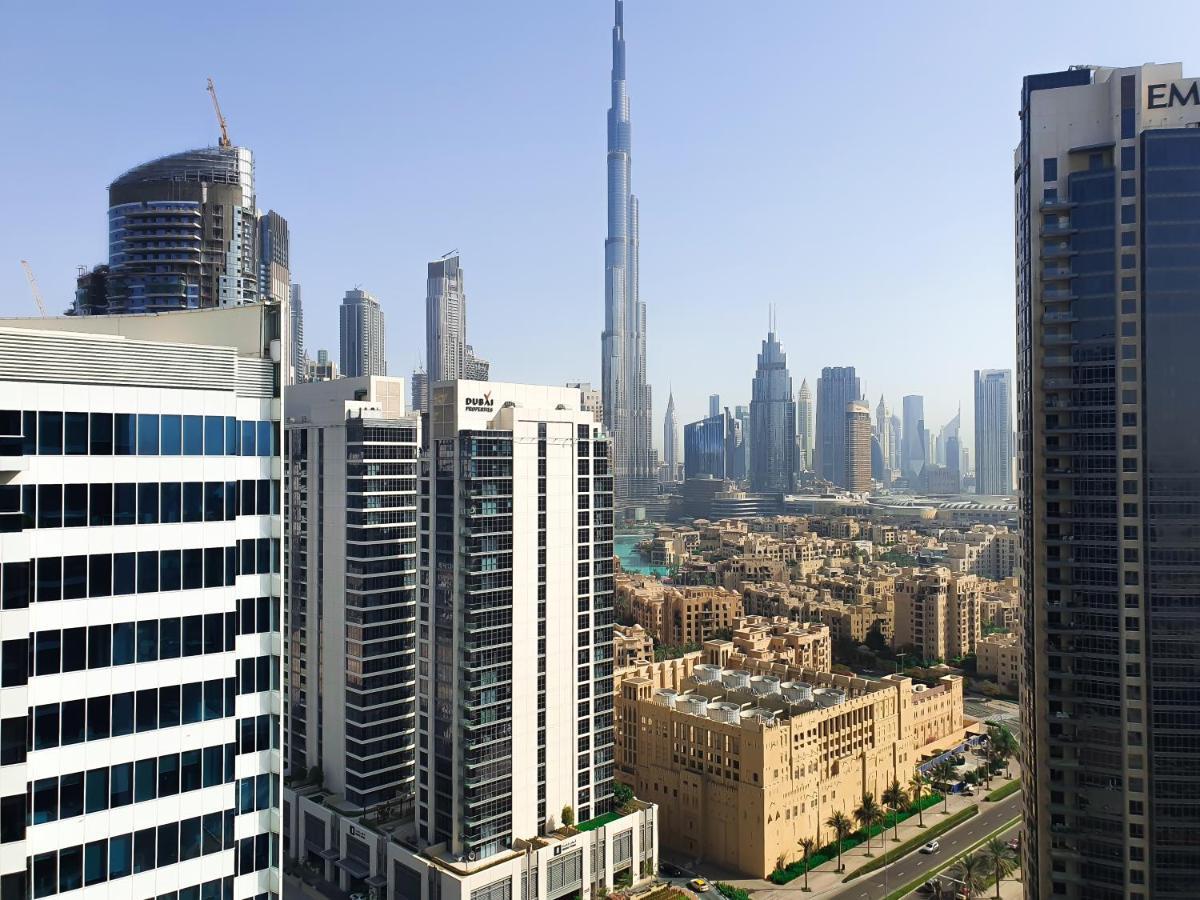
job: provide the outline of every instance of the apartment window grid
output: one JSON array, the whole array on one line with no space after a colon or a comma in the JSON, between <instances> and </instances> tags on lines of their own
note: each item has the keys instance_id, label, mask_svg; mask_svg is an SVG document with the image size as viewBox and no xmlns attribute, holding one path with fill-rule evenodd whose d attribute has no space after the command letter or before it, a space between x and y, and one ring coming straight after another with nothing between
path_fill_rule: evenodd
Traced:
<instances>
[{"instance_id":1,"label":"apartment window grid","mask_svg":"<svg viewBox=\"0 0 1200 900\"><path fill-rule=\"evenodd\" d=\"M537 574L537 627L538 631L537 656L537 745L538 749L537 766L538 822L547 822L546 747L546 695L547 663L546 647L547 569L543 558L547 545L547 534L544 521L539 518L538 537L539 564ZM538 423L538 439L537 452L539 472L543 474L547 459L547 423ZM546 477L538 477L538 510L544 510L547 502Z\"/></svg>"}]
</instances>

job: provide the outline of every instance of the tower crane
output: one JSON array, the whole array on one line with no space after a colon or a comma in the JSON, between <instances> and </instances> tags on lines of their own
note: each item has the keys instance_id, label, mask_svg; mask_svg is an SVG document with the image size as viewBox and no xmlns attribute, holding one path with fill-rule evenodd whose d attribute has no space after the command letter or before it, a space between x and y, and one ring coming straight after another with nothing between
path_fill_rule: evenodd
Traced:
<instances>
[{"instance_id":1,"label":"tower crane","mask_svg":"<svg viewBox=\"0 0 1200 900\"><path fill-rule=\"evenodd\" d=\"M41 316L46 318L46 312L40 290L31 266L26 260L20 260L21 264L23 268L29 284L31 292L36 303Z\"/></svg>"},{"instance_id":2,"label":"tower crane","mask_svg":"<svg viewBox=\"0 0 1200 900\"><path fill-rule=\"evenodd\" d=\"M222 148L229 148L231 144L228 134L227 124L220 107L214 83L210 76L207 80L207 92L210 93L214 109L219 125L221 133L218 145Z\"/></svg>"}]
</instances>

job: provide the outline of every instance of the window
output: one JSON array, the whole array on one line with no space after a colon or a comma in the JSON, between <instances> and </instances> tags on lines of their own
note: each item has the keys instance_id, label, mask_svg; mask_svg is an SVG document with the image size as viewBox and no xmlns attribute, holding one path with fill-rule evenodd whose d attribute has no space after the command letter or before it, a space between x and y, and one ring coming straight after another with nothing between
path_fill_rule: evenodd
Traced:
<instances>
[{"instance_id":1,"label":"window","mask_svg":"<svg viewBox=\"0 0 1200 900\"><path fill-rule=\"evenodd\" d=\"M89 488L89 521L92 526L104 526L111 525L113 520L113 486L109 484L92 484Z\"/></svg>"},{"instance_id":2,"label":"window","mask_svg":"<svg viewBox=\"0 0 1200 900\"><path fill-rule=\"evenodd\" d=\"M0 646L0 686L5 687L23 685L27 683L28 675L28 654L29 642L27 638L4 640Z\"/></svg>"},{"instance_id":3,"label":"window","mask_svg":"<svg viewBox=\"0 0 1200 900\"><path fill-rule=\"evenodd\" d=\"M161 455L180 455L182 448L182 420L180 415L162 415L161 420Z\"/></svg>"},{"instance_id":4,"label":"window","mask_svg":"<svg viewBox=\"0 0 1200 900\"><path fill-rule=\"evenodd\" d=\"M62 776L60 780L59 807L59 819L75 818L82 815L84 807L84 772L74 772Z\"/></svg>"},{"instance_id":5,"label":"window","mask_svg":"<svg viewBox=\"0 0 1200 900\"><path fill-rule=\"evenodd\" d=\"M106 696L101 696L87 699L87 740L97 740L109 737L111 733L110 697Z\"/></svg>"},{"instance_id":6,"label":"window","mask_svg":"<svg viewBox=\"0 0 1200 900\"><path fill-rule=\"evenodd\" d=\"M59 708L58 703L39 706L34 709L34 750L43 749L57 746L59 739Z\"/></svg>"},{"instance_id":7,"label":"window","mask_svg":"<svg viewBox=\"0 0 1200 900\"><path fill-rule=\"evenodd\" d=\"M133 733L134 727L134 695L130 692L112 695L112 709L111 714L112 736L119 736Z\"/></svg>"},{"instance_id":8,"label":"window","mask_svg":"<svg viewBox=\"0 0 1200 900\"><path fill-rule=\"evenodd\" d=\"M38 412L37 442L39 455L61 455L63 448L63 414L59 412Z\"/></svg>"},{"instance_id":9,"label":"window","mask_svg":"<svg viewBox=\"0 0 1200 900\"><path fill-rule=\"evenodd\" d=\"M204 416L204 451L206 455L223 455L224 449L224 417L216 416Z\"/></svg>"},{"instance_id":10,"label":"window","mask_svg":"<svg viewBox=\"0 0 1200 900\"><path fill-rule=\"evenodd\" d=\"M7 843L25 840L27 811L25 794L21 793L6 797L0 798L0 843Z\"/></svg>"},{"instance_id":11,"label":"window","mask_svg":"<svg viewBox=\"0 0 1200 900\"><path fill-rule=\"evenodd\" d=\"M69 455L87 455L89 447L88 414L84 412L68 412L64 414L65 436L65 452Z\"/></svg>"},{"instance_id":12,"label":"window","mask_svg":"<svg viewBox=\"0 0 1200 900\"><path fill-rule=\"evenodd\" d=\"M57 528L62 526L62 486L57 484L40 484L37 488L37 528Z\"/></svg>"},{"instance_id":13,"label":"window","mask_svg":"<svg viewBox=\"0 0 1200 900\"><path fill-rule=\"evenodd\" d=\"M84 885L91 885L105 881L108 877L108 848L106 839L102 839L86 844L84 850Z\"/></svg>"},{"instance_id":14,"label":"window","mask_svg":"<svg viewBox=\"0 0 1200 900\"><path fill-rule=\"evenodd\" d=\"M65 527L80 527L88 524L88 484L67 484L63 488L64 506L63 523Z\"/></svg>"},{"instance_id":15,"label":"window","mask_svg":"<svg viewBox=\"0 0 1200 900\"><path fill-rule=\"evenodd\" d=\"M178 754L169 754L159 757L158 763L158 796L163 797L178 794L180 781L179 760Z\"/></svg>"},{"instance_id":16,"label":"window","mask_svg":"<svg viewBox=\"0 0 1200 900\"><path fill-rule=\"evenodd\" d=\"M90 451L92 455L113 455L113 415L109 413L92 413L90 417Z\"/></svg>"},{"instance_id":17,"label":"window","mask_svg":"<svg viewBox=\"0 0 1200 900\"><path fill-rule=\"evenodd\" d=\"M53 895L57 890L57 854L55 850L37 855L33 859L33 897L38 898Z\"/></svg>"},{"instance_id":18,"label":"window","mask_svg":"<svg viewBox=\"0 0 1200 900\"><path fill-rule=\"evenodd\" d=\"M1052 157L1043 159L1043 181L1048 182L1056 182L1058 177L1057 170L1057 159Z\"/></svg>"},{"instance_id":19,"label":"window","mask_svg":"<svg viewBox=\"0 0 1200 900\"><path fill-rule=\"evenodd\" d=\"M183 420L183 454L193 456L202 455L204 450L203 437L203 417L194 415L184 415Z\"/></svg>"},{"instance_id":20,"label":"window","mask_svg":"<svg viewBox=\"0 0 1200 900\"><path fill-rule=\"evenodd\" d=\"M136 520L136 502L137 498L136 485L132 483L119 483L113 485L114 496L113 505L114 512L113 523L117 525L125 525L134 524Z\"/></svg>"},{"instance_id":21,"label":"window","mask_svg":"<svg viewBox=\"0 0 1200 900\"><path fill-rule=\"evenodd\" d=\"M202 482L188 482L183 484L182 491L183 522L198 522L203 520L203 511L204 487Z\"/></svg>"},{"instance_id":22,"label":"window","mask_svg":"<svg viewBox=\"0 0 1200 900\"><path fill-rule=\"evenodd\" d=\"M136 444L137 420L135 415L119 413L114 415L114 448L116 455L134 455Z\"/></svg>"},{"instance_id":23,"label":"window","mask_svg":"<svg viewBox=\"0 0 1200 900\"><path fill-rule=\"evenodd\" d=\"M110 596L112 592L112 557L107 554L89 556L88 567L88 593L90 597L103 597Z\"/></svg>"},{"instance_id":24,"label":"window","mask_svg":"<svg viewBox=\"0 0 1200 900\"><path fill-rule=\"evenodd\" d=\"M132 784L132 763L125 763L112 766L110 770L110 806L114 808L131 804L133 799Z\"/></svg>"},{"instance_id":25,"label":"window","mask_svg":"<svg viewBox=\"0 0 1200 900\"><path fill-rule=\"evenodd\" d=\"M137 491L138 499L137 520L139 524L156 524L159 520L159 484L152 482L137 484Z\"/></svg>"},{"instance_id":26,"label":"window","mask_svg":"<svg viewBox=\"0 0 1200 900\"><path fill-rule=\"evenodd\" d=\"M51 777L34 781L32 788L32 824L35 825L55 821L58 817L58 777Z\"/></svg>"},{"instance_id":27,"label":"window","mask_svg":"<svg viewBox=\"0 0 1200 900\"><path fill-rule=\"evenodd\" d=\"M132 835L126 834L112 837L109 843L109 879L115 879L128 876L131 872L132 854Z\"/></svg>"}]
</instances>

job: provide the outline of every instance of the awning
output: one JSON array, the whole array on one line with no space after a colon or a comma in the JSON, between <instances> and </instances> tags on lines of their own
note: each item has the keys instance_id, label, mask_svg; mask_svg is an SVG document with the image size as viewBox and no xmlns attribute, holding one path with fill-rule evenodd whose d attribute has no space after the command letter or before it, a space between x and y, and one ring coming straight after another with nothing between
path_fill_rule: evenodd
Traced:
<instances>
[{"instance_id":1,"label":"awning","mask_svg":"<svg viewBox=\"0 0 1200 900\"><path fill-rule=\"evenodd\" d=\"M348 873L351 877L362 879L366 878L370 872L369 866L356 858L346 857L337 860L336 865Z\"/></svg>"},{"instance_id":2,"label":"awning","mask_svg":"<svg viewBox=\"0 0 1200 900\"><path fill-rule=\"evenodd\" d=\"M324 859L329 860L336 858L339 854L339 849L335 847L325 848L322 843L311 838L305 840L305 846L306 850L315 853Z\"/></svg>"},{"instance_id":3,"label":"awning","mask_svg":"<svg viewBox=\"0 0 1200 900\"><path fill-rule=\"evenodd\" d=\"M377 874L364 879L366 884L371 887L384 887L387 883L387 877L383 874Z\"/></svg>"}]
</instances>

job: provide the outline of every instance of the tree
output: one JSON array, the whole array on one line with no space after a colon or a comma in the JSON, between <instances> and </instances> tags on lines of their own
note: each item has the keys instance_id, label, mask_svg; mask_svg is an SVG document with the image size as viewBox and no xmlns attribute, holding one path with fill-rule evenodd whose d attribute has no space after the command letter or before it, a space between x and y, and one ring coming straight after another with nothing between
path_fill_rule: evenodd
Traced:
<instances>
[{"instance_id":1,"label":"tree","mask_svg":"<svg viewBox=\"0 0 1200 900\"><path fill-rule=\"evenodd\" d=\"M919 771L915 771L909 783L909 788L912 794L913 801L918 813L919 823L919 827L923 829L923 811L921 803L924 788L927 782L925 776Z\"/></svg>"},{"instance_id":2,"label":"tree","mask_svg":"<svg viewBox=\"0 0 1200 900\"><path fill-rule=\"evenodd\" d=\"M898 842L898 822L899 812L908 806L909 798L903 787L896 779L891 784L884 792L881 797L883 804L891 810L893 818L893 840Z\"/></svg>"},{"instance_id":3,"label":"tree","mask_svg":"<svg viewBox=\"0 0 1200 900\"><path fill-rule=\"evenodd\" d=\"M996 897L1000 898L1001 880L1015 869L1017 862L1015 854L1004 840L997 836L990 839L981 849L981 853L984 858L988 868L994 873L996 884Z\"/></svg>"},{"instance_id":4,"label":"tree","mask_svg":"<svg viewBox=\"0 0 1200 900\"><path fill-rule=\"evenodd\" d=\"M631 787L619 782L614 782L613 793L614 800L618 807L623 807L633 799L633 791Z\"/></svg>"},{"instance_id":5,"label":"tree","mask_svg":"<svg viewBox=\"0 0 1200 900\"><path fill-rule=\"evenodd\" d=\"M562 809L561 814L561 821L565 827L572 827L575 823L574 812L573 808L570 804L566 804Z\"/></svg>"},{"instance_id":6,"label":"tree","mask_svg":"<svg viewBox=\"0 0 1200 900\"><path fill-rule=\"evenodd\" d=\"M1017 752L1018 746L1014 737L1007 727L998 723L990 723L988 729L988 752L989 774L992 764L1008 766L1009 759Z\"/></svg>"},{"instance_id":7,"label":"tree","mask_svg":"<svg viewBox=\"0 0 1200 900\"><path fill-rule=\"evenodd\" d=\"M842 811L836 811L825 821L825 825L835 831L838 862L837 872L844 871L842 864L842 846L844 839L852 832L853 825L850 819Z\"/></svg>"},{"instance_id":8,"label":"tree","mask_svg":"<svg viewBox=\"0 0 1200 900\"><path fill-rule=\"evenodd\" d=\"M805 878L804 891L809 891L808 877L809 863L812 852L816 846L816 841L811 838L803 838L800 842L803 851L803 855L805 871Z\"/></svg>"},{"instance_id":9,"label":"tree","mask_svg":"<svg viewBox=\"0 0 1200 900\"><path fill-rule=\"evenodd\" d=\"M955 868L956 875L967 893L967 900L972 900L982 893L987 875L989 866L988 861L982 854L974 852L966 852L957 862Z\"/></svg>"},{"instance_id":10,"label":"tree","mask_svg":"<svg viewBox=\"0 0 1200 900\"><path fill-rule=\"evenodd\" d=\"M952 761L948 759L943 759L932 768L932 773L935 783L940 783L942 787L945 802L944 809L944 814L948 812L948 797L950 792L950 788L956 777L956 770Z\"/></svg>"},{"instance_id":11,"label":"tree","mask_svg":"<svg viewBox=\"0 0 1200 900\"><path fill-rule=\"evenodd\" d=\"M871 856L871 828L882 820L884 816L883 809L876 801L873 793L868 792L863 794L860 805L853 813L855 819L865 832L867 845L867 857Z\"/></svg>"}]
</instances>

